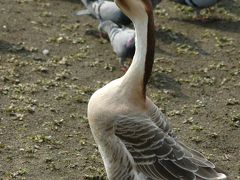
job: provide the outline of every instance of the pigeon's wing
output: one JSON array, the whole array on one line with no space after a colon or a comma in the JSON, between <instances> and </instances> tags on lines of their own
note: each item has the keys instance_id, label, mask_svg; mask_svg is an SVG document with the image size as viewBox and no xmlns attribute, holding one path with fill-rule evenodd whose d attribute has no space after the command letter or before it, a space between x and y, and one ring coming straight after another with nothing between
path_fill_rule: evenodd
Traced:
<instances>
[{"instance_id":1,"label":"pigeon's wing","mask_svg":"<svg viewBox=\"0 0 240 180\"><path fill-rule=\"evenodd\" d=\"M199 0L185 0L190 2L187 3L192 3L195 7L202 8L207 8L216 4L219 0L203 0L205 1Z\"/></svg>"},{"instance_id":2,"label":"pigeon's wing","mask_svg":"<svg viewBox=\"0 0 240 180\"><path fill-rule=\"evenodd\" d=\"M116 3L109 1L104 1L100 0L99 2L98 0L98 4L97 6L99 10L99 12L96 11L103 20L111 20L116 23L122 25L127 25L131 23L131 20L124 14L122 12L116 4ZM153 7L154 7L162 1L160 0L151 0Z\"/></svg>"},{"instance_id":3,"label":"pigeon's wing","mask_svg":"<svg viewBox=\"0 0 240 180\"><path fill-rule=\"evenodd\" d=\"M227 176L223 174L216 172L215 167L212 163L206 160L199 152L192 150L181 143L177 142L173 137L166 133L154 123L150 117L146 115L135 115L131 116L123 115L117 119L115 127L115 132L116 136L120 138L133 158L136 166L138 170L151 179L156 180L162 179L167 180L171 179L172 180L182 179L186 180L203 179L222 179Z\"/></svg>"},{"instance_id":4,"label":"pigeon's wing","mask_svg":"<svg viewBox=\"0 0 240 180\"><path fill-rule=\"evenodd\" d=\"M96 18L102 20L110 20L120 25L129 25L131 22L131 20L124 14L122 12L115 3L111 1L98 0L92 1L94 0L81 0L83 4L87 9L88 10L81 10L75 13L79 16L86 15L91 15ZM153 7L154 7L162 0L152 0Z\"/></svg>"},{"instance_id":5,"label":"pigeon's wing","mask_svg":"<svg viewBox=\"0 0 240 180\"><path fill-rule=\"evenodd\" d=\"M94 0L96 1L88 0L81 0L85 7L87 8L88 12L89 13L83 11L83 10L77 12L76 14L79 15L85 15L90 13L91 15L97 19L104 21L110 20L117 24L122 25L129 25L131 22L129 18L121 12L121 11L114 2L101 0Z\"/></svg>"},{"instance_id":6,"label":"pigeon's wing","mask_svg":"<svg viewBox=\"0 0 240 180\"><path fill-rule=\"evenodd\" d=\"M92 15L90 11L89 13L89 10L85 9L86 10L80 10L75 13L75 15L79 16L88 15Z\"/></svg>"},{"instance_id":7,"label":"pigeon's wing","mask_svg":"<svg viewBox=\"0 0 240 180\"><path fill-rule=\"evenodd\" d=\"M109 34L109 38L111 42L111 44L113 48L115 53L120 57L129 57L129 54L134 54L134 52L133 53L130 51L134 51L135 43L135 41L133 42L133 46L129 46L129 42L133 39L133 41L135 37L135 33L134 30L129 29L125 28L124 29L120 28L114 28Z\"/></svg>"},{"instance_id":8,"label":"pigeon's wing","mask_svg":"<svg viewBox=\"0 0 240 180\"><path fill-rule=\"evenodd\" d=\"M124 14L122 12L114 2L108 1L104 1L100 4L95 6L98 8L94 8L97 10L95 11L99 18L103 20L110 20L117 24L122 25L129 25L131 22L131 20Z\"/></svg>"}]
</instances>

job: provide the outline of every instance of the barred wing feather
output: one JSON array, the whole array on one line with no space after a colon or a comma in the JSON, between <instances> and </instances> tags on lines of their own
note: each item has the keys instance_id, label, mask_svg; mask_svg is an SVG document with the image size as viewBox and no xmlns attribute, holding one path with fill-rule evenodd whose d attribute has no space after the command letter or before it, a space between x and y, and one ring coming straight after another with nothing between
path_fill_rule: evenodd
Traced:
<instances>
[{"instance_id":1,"label":"barred wing feather","mask_svg":"<svg viewBox=\"0 0 240 180\"><path fill-rule=\"evenodd\" d=\"M168 133L165 132L151 120L151 118L146 115L138 116L120 116L116 122L115 128L115 132L116 136L120 138L132 156L139 172L141 172L150 179L157 180L161 179L168 180L182 179L186 180L205 179L224 179L225 175L217 172L214 168L215 168L214 164L213 164L207 160L198 152L189 148L180 142L176 142L178 141Z\"/></svg>"}]
</instances>

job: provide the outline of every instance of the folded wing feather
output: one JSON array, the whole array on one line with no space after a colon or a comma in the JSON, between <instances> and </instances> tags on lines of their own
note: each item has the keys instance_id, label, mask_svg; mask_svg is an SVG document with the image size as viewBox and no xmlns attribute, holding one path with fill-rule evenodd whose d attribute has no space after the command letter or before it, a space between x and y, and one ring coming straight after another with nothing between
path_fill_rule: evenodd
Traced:
<instances>
[{"instance_id":1,"label":"folded wing feather","mask_svg":"<svg viewBox=\"0 0 240 180\"><path fill-rule=\"evenodd\" d=\"M117 119L115 127L115 135L121 139L132 156L136 164L137 169L146 176L153 180L164 179L168 180L181 179L187 180L202 179L218 179L224 175L219 173L214 169L215 167L212 163L207 160L198 152L189 148L182 143L177 141L171 134L165 131L155 124L152 120L148 115L133 115L131 116L123 115Z\"/></svg>"}]
</instances>

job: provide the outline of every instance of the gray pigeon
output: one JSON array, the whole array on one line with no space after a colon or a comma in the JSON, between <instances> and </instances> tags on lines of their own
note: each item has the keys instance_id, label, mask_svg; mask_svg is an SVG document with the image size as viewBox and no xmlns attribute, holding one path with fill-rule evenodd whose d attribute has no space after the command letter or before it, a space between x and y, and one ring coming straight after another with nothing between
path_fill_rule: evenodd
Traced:
<instances>
[{"instance_id":1,"label":"gray pigeon","mask_svg":"<svg viewBox=\"0 0 240 180\"><path fill-rule=\"evenodd\" d=\"M86 8L86 10L81 10L76 13L76 15L82 16L83 15L90 15L97 19L104 21L106 20L110 20L119 25L128 25L132 22L131 21L126 15L124 15L114 2L110 1L100 0L81 0L84 5ZM152 2L153 7L155 7L162 1L160 0L151 0Z\"/></svg>"},{"instance_id":2,"label":"gray pigeon","mask_svg":"<svg viewBox=\"0 0 240 180\"><path fill-rule=\"evenodd\" d=\"M114 51L117 55L119 58L119 62L121 65L123 70L127 70L128 67L124 64L124 63L127 58L131 58L132 59L135 52L135 31L132 29L125 27L124 26L120 27L115 23L109 20L105 21L101 21L98 27L99 31L104 34L107 34L108 38L109 39Z\"/></svg>"},{"instance_id":3,"label":"gray pigeon","mask_svg":"<svg viewBox=\"0 0 240 180\"><path fill-rule=\"evenodd\" d=\"M221 0L172 0L174 1L181 4L192 7L195 11L196 13L196 17L200 19L201 19L201 16L200 11L205 8L208 8L214 5L220 1Z\"/></svg>"}]
</instances>

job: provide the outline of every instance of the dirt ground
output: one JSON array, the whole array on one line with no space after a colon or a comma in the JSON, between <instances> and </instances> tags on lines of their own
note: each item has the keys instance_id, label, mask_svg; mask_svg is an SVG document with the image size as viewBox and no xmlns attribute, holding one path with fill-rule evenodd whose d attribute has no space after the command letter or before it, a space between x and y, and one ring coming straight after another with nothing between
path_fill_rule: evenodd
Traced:
<instances>
[{"instance_id":1,"label":"dirt ground","mask_svg":"<svg viewBox=\"0 0 240 180\"><path fill-rule=\"evenodd\" d=\"M88 100L92 93L104 84L122 75L118 62L109 43L98 37L97 28L98 22L90 17L75 17L74 12L84 8L79 0L0 0L0 145L0 179L32 179L36 180L81 179L96 179L96 177L105 177L104 169L96 145L93 140L86 116L86 112ZM194 14L192 10L169 1L164 0L155 11L156 31L157 42L154 69L147 93L154 101L171 119L171 124L178 137L187 144L201 152L217 165L226 171L233 180L240 179L240 55L240 0L224 0L209 11L202 12L210 19L206 22L201 22L193 19Z\"/></svg>"}]
</instances>

